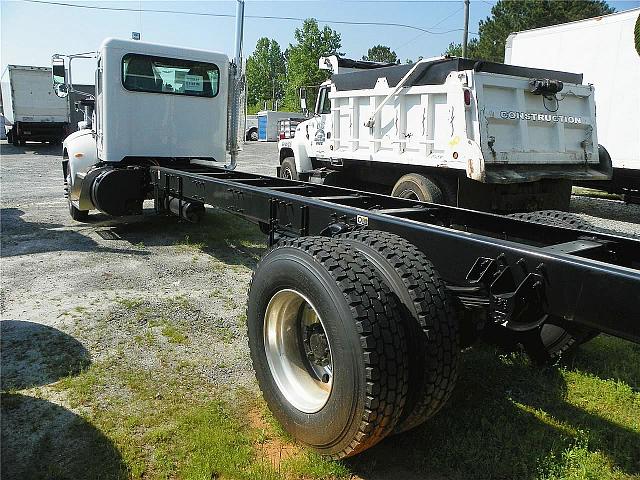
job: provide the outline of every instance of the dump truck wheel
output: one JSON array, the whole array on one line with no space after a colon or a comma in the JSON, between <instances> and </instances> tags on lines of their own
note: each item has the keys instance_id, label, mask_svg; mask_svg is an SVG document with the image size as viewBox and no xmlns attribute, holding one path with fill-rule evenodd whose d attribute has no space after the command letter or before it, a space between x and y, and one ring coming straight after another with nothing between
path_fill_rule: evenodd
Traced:
<instances>
[{"instance_id":1,"label":"dump truck wheel","mask_svg":"<svg viewBox=\"0 0 640 480\"><path fill-rule=\"evenodd\" d=\"M441 189L431 180L419 174L407 174L400 178L393 188L391 195L396 197L432 203L437 203L442 204L445 200Z\"/></svg>"},{"instance_id":2,"label":"dump truck wheel","mask_svg":"<svg viewBox=\"0 0 640 480\"><path fill-rule=\"evenodd\" d=\"M404 411L395 431L402 432L418 426L434 415L448 400L454 388L457 378L459 351L459 338L457 318L450 304L444 284L429 260L416 246L396 235L379 231L357 231L344 234L339 237L351 243L354 248L367 257L398 298L401 305L406 328L409 353L409 389Z\"/></svg>"},{"instance_id":3,"label":"dump truck wheel","mask_svg":"<svg viewBox=\"0 0 640 480\"><path fill-rule=\"evenodd\" d=\"M257 266L249 288L247 313L248 335L251 356L258 383L269 408L287 431L298 440L325 456L337 459L356 454L380 441L394 428L402 412L407 390L407 348L402 323L394 297L364 257L338 240L325 237L304 237L296 240L281 242L266 253Z\"/></svg>"},{"instance_id":4,"label":"dump truck wheel","mask_svg":"<svg viewBox=\"0 0 640 480\"><path fill-rule=\"evenodd\" d=\"M281 178L293 180L299 180L299 176L296 168L295 161L294 157L287 157L281 162L280 176Z\"/></svg>"}]
</instances>

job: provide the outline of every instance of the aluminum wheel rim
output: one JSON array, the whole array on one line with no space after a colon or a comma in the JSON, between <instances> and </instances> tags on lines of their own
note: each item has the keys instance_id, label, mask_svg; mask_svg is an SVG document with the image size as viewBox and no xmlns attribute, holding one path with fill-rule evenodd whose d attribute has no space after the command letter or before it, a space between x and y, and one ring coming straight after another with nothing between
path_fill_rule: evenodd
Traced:
<instances>
[{"instance_id":1,"label":"aluminum wheel rim","mask_svg":"<svg viewBox=\"0 0 640 480\"><path fill-rule=\"evenodd\" d=\"M285 179L289 179L292 180L292 173L289 168L285 168L283 171L282 177Z\"/></svg>"},{"instance_id":2,"label":"aluminum wheel rim","mask_svg":"<svg viewBox=\"0 0 640 480\"><path fill-rule=\"evenodd\" d=\"M326 336L324 325L314 306L307 297L292 289L283 289L274 294L267 306L264 321L264 343L266 356L272 376L281 393L292 406L305 413L314 413L322 409L327 402L331 392L333 381L333 368L331 346Z\"/></svg>"}]
</instances>

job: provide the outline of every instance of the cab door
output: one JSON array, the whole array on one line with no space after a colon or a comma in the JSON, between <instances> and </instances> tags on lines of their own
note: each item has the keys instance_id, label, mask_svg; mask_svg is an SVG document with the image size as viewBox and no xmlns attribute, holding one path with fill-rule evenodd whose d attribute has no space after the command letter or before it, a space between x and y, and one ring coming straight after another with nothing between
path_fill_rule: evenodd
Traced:
<instances>
[{"instance_id":1,"label":"cab door","mask_svg":"<svg viewBox=\"0 0 640 480\"><path fill-rule=\"evenodd\" d=\"M324 158L329 158L332 150L333 141L332 138L333 116L331 108L331 101L329 97L330 86L320 88L316 102L315 115L310 127L310 140L317 157Z\"/></svg>"}]
</instances>

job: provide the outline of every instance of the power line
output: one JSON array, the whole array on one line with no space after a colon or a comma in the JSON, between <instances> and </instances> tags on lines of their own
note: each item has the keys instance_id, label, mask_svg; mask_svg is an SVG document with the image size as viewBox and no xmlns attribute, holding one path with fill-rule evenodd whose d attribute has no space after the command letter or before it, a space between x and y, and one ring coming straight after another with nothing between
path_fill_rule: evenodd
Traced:
<instances>
[{"instance_id":1,"label":"power line","mask_svg":"<svg viewBox=\"0 0 640 480\"><path fill-rule=\"evenodd\" d=\"M235 15L229 14L181 11L173 10L149 9L138 9L122 7L108 7L85 5L43 0L21 0L22 2L40 4L53 5L67 7L98 10L153 13L158 13L214 17L235 18ZM336 20L316 19L319 23L334 24L377 26L386 26L413 29L422 32L425 34L440 35L464 30L462 29L455 29L437 32L411 25L397 23ZM305 18L293 17L245 15L246 18L259 19L302 21L306 20Z\"/></svg>"},{"instance_id":2,"label":"power line","mask_svg":"<svg viewBox=\"0 0 640 480\"><path fill-rule=\"evenodd\" d=\"M434 28L455 15L463 9L463 5L456 10L451 13L430 27L430 28ZM426 33L422 32L408 41L397 47L392 50L400 50L400 49L416 40L425 34Z\"/></svg>"}]
</instances>

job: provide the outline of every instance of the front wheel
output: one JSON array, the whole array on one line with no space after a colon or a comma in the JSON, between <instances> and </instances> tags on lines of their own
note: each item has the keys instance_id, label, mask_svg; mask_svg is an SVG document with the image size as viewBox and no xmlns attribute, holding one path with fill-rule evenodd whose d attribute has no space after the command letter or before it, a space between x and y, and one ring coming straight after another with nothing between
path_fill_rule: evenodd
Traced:
<instances>
[{"instance_id":1,"label":"front wheel","mask_svg":"<svg viewBox=\"0 0 640 480\"><path fill-rule=\"evenodd\" d=\"M80 210L74 206L73 202L69 198L68 203L69 213L72 219L76 221L82 222L86 222L88 219L89 211L85 210Z\"/></svg>"},{"instance_id":2,"label":"front wheel","mask_svg":"<svg viewBox=\"0 0 640 480\"><path fill-rule=\"evenodd\" d=\"M287 157L282 161L280 171L280 177L285 179L294 180L299 180L299 175L296 168L295 161L294 157Z\"/></svg>"},{"instance_id":3,"label":"front wheel","mask_svg":"<svg viewBox=\"0 0 640 480\"><path fill-rule=\"evenodd\" d=\"M250 352L258 383L270 410L288 432L298 440L325 456L339 458L353 455L375 444L393 430L403 410L407 387L407 350L406 341L394 297L364 257L339 241L324 237L306 237L293 241L281 242L264 256L256 268L248 295L247 323Z\"/></svg>"}]
</instances>

